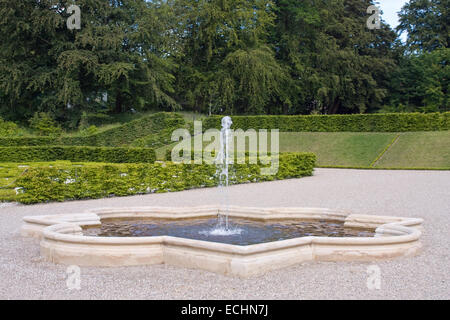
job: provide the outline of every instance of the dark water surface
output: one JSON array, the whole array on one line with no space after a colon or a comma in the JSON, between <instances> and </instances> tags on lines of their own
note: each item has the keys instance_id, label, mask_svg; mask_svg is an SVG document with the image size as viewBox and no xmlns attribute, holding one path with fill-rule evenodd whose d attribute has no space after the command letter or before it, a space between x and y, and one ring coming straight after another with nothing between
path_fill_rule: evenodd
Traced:
<instances>
[{"instance_id":1,"label":"dark water surface","mask_svg":"<svg viewBox=\"0 0 450 320\"><path fill-rule=\"evenodd\" d=\"M202 218L200 219L170 220L160 219L132 220L110 220L102 221L101 227L84 229L83 234L90 236L113 237L136 237L159 236L165 235L177 237L224 243L238 245L248 245L289 239L306 236L341 237L374 237L374 230L362 229L346 228L342 222L308 221L289 220L275 221L261 221L236 218L231 219L230 227L228 231L217 227L217 218Z\"/></svg>"}]
</instances>

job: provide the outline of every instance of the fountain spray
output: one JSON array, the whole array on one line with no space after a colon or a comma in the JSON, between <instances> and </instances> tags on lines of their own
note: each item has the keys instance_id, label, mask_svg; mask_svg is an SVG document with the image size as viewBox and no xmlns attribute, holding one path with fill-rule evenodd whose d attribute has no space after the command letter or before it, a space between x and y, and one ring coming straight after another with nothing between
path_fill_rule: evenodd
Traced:
<instances>
[{"instance_id":1,"label":"fountain spray","mask_svg":"<svg viewBox=\"0 0 450 320\"><path fill-rule=\"evenodd\" d=\"M230 116L226 116L222 118L221 124L222 126L220 134L220 149L217 156L215 160L217 169L216 173L219 177L219 188L225 187L223 191L225 203L225 214L222 214L219 210L218 217L219 227L224 227L226 231L229 229L228 210L228 195L229 175L230 153L230 142L232 142L231 129L232 121Z\"/></svg>"}]
</instances>

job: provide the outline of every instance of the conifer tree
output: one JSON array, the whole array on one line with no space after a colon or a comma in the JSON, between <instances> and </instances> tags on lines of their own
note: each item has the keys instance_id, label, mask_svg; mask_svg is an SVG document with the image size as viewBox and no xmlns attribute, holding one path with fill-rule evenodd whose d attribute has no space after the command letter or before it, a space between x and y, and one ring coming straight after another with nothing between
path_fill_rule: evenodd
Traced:
<instances>
[{"instance_id":1,"label":"conifer tree","mask_svg":"<svg viewBox=\"0 0 450 320\"><path fill-rule=\"evenodd\" d=\"M177 16L181 17L183 25L180 37L183 42L183 52L178 61L179 68L177 72L177 94L179 100L184 107L205 112L209 110L216 112L239 113L264 113L268 103L280 94L282 84L287 76L276 60L272 49L266 42L267 35L274 19L271 2L264 0L251 0L247 1L235 0L180 0L175 3L178 12Z\"/></svg>"},{"instance_id":2,"label":"conifer tree","mask_svg":"<svg viewBox=\"0 0 450 320\"><path fill-rule=\"evenodd\" d=\"M397 29L400 33L407 32L407 40L406 45L410 52L419 51L432 51L439 48L448 48L450 39L450 0L411 0L406 3L399 14L400 18L400 23Z\"/></svg>"},{"instance_id":3,"label":"conifer tree","mask_svg":"<svg viewBox=\"0 0 450 320\"><path fill-rule=\"evenodd\" d=\"M289 68L291 76L296 85L294 95L296 109L291 113L307 113L314 112L331 114L336 113L361 112L378 108L387 94L386 85L387 80L386 76L395 64L393 48L396 38L395 33L383 22L380 30L370 30L365 26L368 18L367 9L374 2L367 0L331 0L313 1L277 0L277 24L272 40L277 50L278 56Z\"/></svg>"},{"instance_id":4,"label":"conifer tree","mask_svg":"<svg viewBox=\"0 0 450 320\"><path fill-rule=\"evenodd\" d=\"M170 37L167 32L173 14L162 1L128 0L117 1L91 0L67 1L45 0L16 1L12 0L0 0L0 14L2 18L0 25L0 84L1 112L11 114L17 118L30 117L36 110L52 112L60 120L79 119L82 111L97 112L108 111L110 107L119 113L129 108L139 109L149 105L156 105L170 110L178 105L170 96L173 82ZM66 9L75 2L81 9L81 30L68 30L66 22L70 14ZM99 97L106 97L108 94L108 103L99 103Z\"/></svg>"}]
</instances>

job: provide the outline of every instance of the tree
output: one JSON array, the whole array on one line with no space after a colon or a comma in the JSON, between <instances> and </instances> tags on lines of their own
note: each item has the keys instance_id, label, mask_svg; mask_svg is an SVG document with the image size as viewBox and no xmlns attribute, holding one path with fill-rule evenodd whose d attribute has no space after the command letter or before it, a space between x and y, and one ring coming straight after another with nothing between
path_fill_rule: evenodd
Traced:
<instances>
[{"instance_id":1,"label":"tree","mask_svg":"<svg viewBox=\"0 0 450 320\"><path fill-rule=\"evenodd\" d=\"M386 76L394 65L392 49L397 35L383 22L381 30L368 30L365 25L368 17L366 10L373 1L347 0L317 1L309 0L302 1L288 0L277 0L277 25L272 38L279 59L289 66L291 76L295 82L296 105L299 106L293 112L308 113L312 112L331 113L363 112L378 108L387 94L386 85Z\"/></svg>"},{"instance_id":2,"label":"tree","mask_svg":"<svg viewBox=\"0 0 450 320\"><path fill-rule=\"evenodd\" d=\"M170 96L174 79L171 73L173 63L170 57L171 39L167 32L173 16L164 1L127 0L118 1L90 0L80 0L75 3L81 7L81 30L67 30L66 21L69 16L67 9L73 1L38 0L28 1L0 0L0 13L2 17L0 24L0 97L1 101L0 112L14 119L28 118L36 111L47 111L53 113L61 122L80 118L82 111L95 112L105 112L109 110L98 97L108 97L108 102L117 113L132 107L136 109L157 105L162 108L176 108L177 104Z\"/></svg>"},{"instance_id":3,"label":"tree","mask_svg":"<svg viewBox=\"0 0 450 320\"><path fill-rule=\"evenodd\" d=\"M423 111L427 112L446 111L450 111L450 102L449 98L450 86L450 48L441 48L430 52L426 52L420 55L408 55L403 57L398 68L393 75L392 79L391 100L391 105L396 107L393 111Z\"/></svg>"},{"instance_id":4,"label":"tree","mask_svg":"<svg viewBox=\"0 0 450 320\"><path fill-rule=\"evenodd\" d=\"M82 0L30 0L26 1L0 0L0 116L25 122L36 112L44 112L66 126L88 126L92 118L103 119L107 114L149 109L176 110L182 108L206 113L297 114L322 113L327 114L377 111L384 103L403 104L416 108L426 105L432 109L444 110L448 101L448 52L440 49L448 48L448 0L412 0L402 10L399 31L409 32L406 55L395 32L383 22L380 29L369 30L366 25L368 17L367 8L375 2L371 0ZM66 21L69 17L67 9L73 2L81 7L81 30L67 30ZM421 57L422 52L433 52Z\"/></svg>"},{"instance_id":5,"label":"tree","mask_svg":"<svg viewBox=\"0 0 450 320\"><path fill-rule=\"evenodd\" d=\"M438 48L448 48L449 44L450 27L450 16L449 12L450 4L450 0L410 0L409 3L405 4L400 13L399 12L400 23L396 30L400 33L407 32L407 38L406 45L410 52L421 51L432 51Z\"/></svg>"},{"instance_id":6,"label":"tree","mask_svg":"<svg viewBox=\"0 0 450 320\"><path fill-rule=\"evenodd\" d=\"M185 108L206 112L210 110L214 112L241 113L263 113L270 102L280 97L280 89L287 76L276 60L272 48L266 44L266 36L274 18L271 1L262 0L214 0L208 1L180 0L176 2L177 14L181 19L181 26L179 30L179 38L183 45L183 51L177 61L179 68L176 73L177 83L177 98Z\"/></svg>"},{"instance_id":7,"label":"tree","mask_svg":"<svg viewBox=\"0 0 450 320\"><path fill-rule=\"evenodd\" d=\"M392 75L390 82L390 88L389 111L446 111L450 108L448 99L450 71L449 66L450 55L449 42L449 22L450 17L448 13L449 0L412 0L404 6L399 14L401 22L397 28L398 33L407 32L407 39L396 68Z\"/></svg>"}]
</instances>

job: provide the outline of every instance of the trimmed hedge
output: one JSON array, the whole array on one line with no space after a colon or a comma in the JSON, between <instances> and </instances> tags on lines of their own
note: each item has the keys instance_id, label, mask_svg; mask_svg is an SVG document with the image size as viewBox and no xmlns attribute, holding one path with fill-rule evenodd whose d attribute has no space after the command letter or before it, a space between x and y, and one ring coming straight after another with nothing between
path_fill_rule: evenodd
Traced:
<instances>
[{"instance_id":1,"label":"trimmed hedge","mask_svg":"<svg viewBox=\"0 0 450 320\"><path fill-rule=\"evenodd\" d=\"M91 135L87 136L77 136L73 137L63 136L58 138L46 137L32 137L0 138L0 146L27 146L50 145L65 145L88 146L121 146L130 144L135 140L152 134L156 134L169 127L175 127L177 128L185 126L185 121L181 115L174 113L170 113L160 112L134 120L120 126Z\"/></svg>"},{"instance_id":2,"label":"trimmed hedge","mask_svg":"<svg viewBox=\"0 0 450 320\"><path fill-rule=\"evenodd\" d=\"M124 196L138 194L169 192L196 188L217 186L218 181L215 177L216 167L212 165L178 164L168 163L140 164L118 164L114 165L98 164L88 164L79 168L70 166L57 168L31 168L16 180L16 185L20 190L16 200L23 203L34 203L52 201L61 201L73 199L99 198L113 196ZM235 171L231 179L232 184L256 182L292 178L298 178L312 175L316 159L315 155L310 153L292 153L280 155L279 169L277 174L272 176L265 176L260 173L261 166L254 164L234 165Z\"/></svg>"},{"instance_id":3,"label":"trimmed hedge","mask_svg":"<svg viewBox=\"0 0 450 320\"><path fill-rule=\"evenodd\" d=\"M174 123L163 129L155 134L151 134L147 136L137 139L130 145L140 147L146 147L157 148L165 146L174 143L171 139L173 131L177 129L184 128L190 131L192 135L193 130L193 126L190 124L185 124L183 125L179 123Z\"/></svg>"},{"instance_id":4,"label":"trimmed hedge","mask_svg":"<svg viewBox=\"0 0 450 320\"><path fill-rule=\"evenodd\" d=\"M244 130L253 129L278 129L282 132L396 132L419 131L435 131L450 130L450 112L443 113L401 113L379 114L361 114L339 115L309 115L287 116L283 115L277 116L232 116L233 123L232 128L239 128ZM203 129L215 128L220 129L222 116L213 116L203 120Z\"/></svg>"},{"instance_id":5,"label":"trimmed hedge","mask_svg":"<svg viewBox=\"0 0 450 320\"><path fill-rule=\"evenodd\" d=\"M153 163L156 159L156 154L154 149L146 148L126 148L90 147L68 146L39 146L37 147L0 147L0 162L41 162L48 161L67 160L77 162L98 162L121 163Z\"/></svg>"},{"instance_id":6,"label":"trimmed hedge","mask_svg":"<svg viewBox=\"0 0 450 320\"><path fill-rule=\"evenodd\" d=\"M152 115L131 121L118 127L85 137L63 137L61 141L63 145L76 145L99 146L121 146L130 144L135 140L139 138L144 137L150 134L155 134L168 127L182 127L185 123L183 118L180 114L160 112Z\"/></svg>"},{"instance_id":7,"label":"trimmed hedge","mask_svg":"<svg viewBox=\"0 0 450 320\"><path fill-rule=\"evenodd\" d=\"M23 136L25 137L12 137L8 138L0 137L0 146L5 147L9 147L30 146L36 146L53 145L57 145L59 140L59 138L47 137L27 136Z\"/></svg>"},{"instance_id":8,"label":"trimmed hedge","mask_svg":"<svg viewBox=\"0 0 450 320\"><path fill-rule=\"evenodd\" d=\"M169 161L173 160L172 159L172 149L169 149L165 150L164 160ZM205 153L205 151L196 151L192 150L191 153L191 160L194 160L195 156L198 155L202 157ZM245 152L244 152L246 159L250 156L255 157L259 157L259 153L253 153L249 154L251 153L247 151ZM240 155L238 152L234 152L234 160L237 160L238 155L242 157L242 152ZM215 152L211 152L211 156L215 158ZM269 152L265 155L270 157L271 152ZM180 152L180 158L182 155L181 150Z\"/></svg>"}]
</instances>

